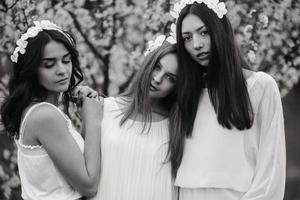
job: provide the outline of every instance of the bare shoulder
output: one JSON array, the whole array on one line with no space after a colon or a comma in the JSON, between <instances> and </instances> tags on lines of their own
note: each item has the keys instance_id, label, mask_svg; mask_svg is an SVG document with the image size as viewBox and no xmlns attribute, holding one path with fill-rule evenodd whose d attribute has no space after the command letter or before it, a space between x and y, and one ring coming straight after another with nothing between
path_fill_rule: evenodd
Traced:
<instances>
[{"instance_id":1,"label":"bare shoulder","mask_svg":"<svg viewBox=\"0 0 300 200\"><path fill-rule=\"evenodd\" d=\"M27 118L26 127L26 129L35 133L39 133L41 129L42 130L48 129L52 127L64 126L65 124L65 120L61 112L56 107L49 104L42 104L35 107Z\"/></svg>"},{"instance_id":2,"label":"bare shoulder","mask_svg":"<svg viewBox=\"0 0 300 200\"><path fill-rule=\"evenodd\" d=\"M59 110L55 106L48 103L46 104L42 104L35 107L32 111L30 116L29 117L36 120L37 121L42 121L47 120L58 117L62 117L62 115Z\"/></svg>"}]
</instances>

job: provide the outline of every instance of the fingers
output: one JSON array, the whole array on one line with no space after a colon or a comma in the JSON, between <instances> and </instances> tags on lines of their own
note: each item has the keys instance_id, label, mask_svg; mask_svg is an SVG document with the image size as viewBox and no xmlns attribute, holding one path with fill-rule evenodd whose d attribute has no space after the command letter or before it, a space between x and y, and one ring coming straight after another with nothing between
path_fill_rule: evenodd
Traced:
<instances>
[{"instance_id":1,"label":"fingers","mask_svg":"<svg viewBox=\"0 0 300 200\"><path fill-rule=\"evenodd\" d=\"M98 97L98 93L96 91L92 91L88 93L87 96L87 97L92 98L93 98L97 99Z\"/></svg>"},{"instance_id":2,"label":"fingers","mask_svg":"<svg viewBox=\"0 0 300 200\"><path fill-rule=\"evenodd\" d=\"M74 89L74 91L75 95L79 97L77 98L83 99L84 97L95 98L95 100L98 96L98 92L94 90L88 86L84 86L80 85L78 86Z\"/></svg>"}]
</instances>

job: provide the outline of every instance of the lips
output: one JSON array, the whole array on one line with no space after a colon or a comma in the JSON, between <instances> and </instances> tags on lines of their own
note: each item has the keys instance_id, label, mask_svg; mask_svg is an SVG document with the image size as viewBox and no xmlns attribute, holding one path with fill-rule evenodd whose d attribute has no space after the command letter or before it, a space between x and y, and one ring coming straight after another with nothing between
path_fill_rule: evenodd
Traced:
<instances>
[{"instance_id":1,"label":"lips","mask_svg":"<svg viewBox=\"0 0 300 200\"><path fill-rule=\"evenodd\" d=\"M201 60L205 60L209 58L209 52L200 52L202 53L198 53L196 56L197 58Z\"/></svg>"},{"instance_id":2,"label":"lips","mask_svg":"<svg viewBox=\"0 0 300 200\"><path fill-rule=\"evenodd\" d=\"M151 82L150 86L150 90L153 91L158 91L158 89L154 86L153 86Z\"/></svg>"},{"instance_id":3,"label":"lips","mask_svg":"<svg viewBox=\"0 0 300 200\"><path fill-rule=\"evenodd\" d=\"M66 83L68 81L68 77L63 79L62 79L56 82L57 83Z\"/></svg>"}]
</instances>

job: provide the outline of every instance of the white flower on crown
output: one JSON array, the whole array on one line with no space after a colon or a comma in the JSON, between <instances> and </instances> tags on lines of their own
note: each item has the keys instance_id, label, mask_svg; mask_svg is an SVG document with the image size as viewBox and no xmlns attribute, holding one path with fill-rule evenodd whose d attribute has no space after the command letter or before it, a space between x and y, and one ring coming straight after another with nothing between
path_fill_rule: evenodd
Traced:
<instances>
[{"instance_id":1,"label":"white flower on crown","mask_svg":"<svg viewBox=\"0 0 300 200\"><path fill-rule=\"evenodd\" d=\"M219 18L222 18L227 12L226 6L224 2L221 2L217 4L218 8L218 9L215 10L216 13Z\"/></svg>"},{"instance_id":2,"label":"white flower on crown","mask_svg":"<svg viewBox=\"0 0 300 200\"><path fill-rule=\"evenodd\" d=\"M157 36L155 40L151 40L149 41L147 46L149 47L145 50L144 55L147 56L148 54L156 49L162 45L166 38L166 36L164 35L161 35Z\"/></svg>"},{"instance_id":3,"label":"white flower on crown","mask_svg":"<svg viewBox=\"0 0 300 200\"><path fill-rule=\"evenodd\" d=\"M198 4L202 3L206 4L208 8L212 9L217 15L220 19L227 13L227 10L224 2L219 2L219 0L181 0L181 1L174 4L174 6L173 10L170 11L171 16L175 18L177 20L182 9L187 5L192 4L195 2L200 3Z\"/></svg>"},{"instance_id":4,"label":"white flower on crown","mask_svg":"<svg viewBox=\"0 0 300 200\"><path fill-rule=\"evenodd\" d=\"M176 25L173 23L172 22L170 29L171 29L170 34L170 36L166 39L169 43L174 44L176 43Z\"/></svg>"},{"instance_id":5,"label":"white flower on crown","mask_svg":"<svg viewBox=\"0 0 300 200\"><path fill-rule=\"evenodd\" d=\"M39 32L43 30L57 30L62 32L62 30L60 27L53 23L47 20L44 20L40 21L35 21L33 22L35 26L28 28L27 32L22 35L20 39L17 40L16 44L17 46L14 51L10 58L11 58L12 62L13 62L17 63L19 54L25 54L28 43L27 39L30 38L32 38L38 35Z\"/></svg>"},{"instance_id":6,"label":"white flower on crown","mask_svg":"<svg viewBox=\"0 0 300 200\"><path fill-rule=\"evenodd\" d=\"M35 27L40 27L41 29L48 30L57 30L61 31L62 29L60 27L53 23L47 20L41 20L43 21L38 22L40 21L36 21L33 23L37 26Z\"/></svg>"}]
</instances>

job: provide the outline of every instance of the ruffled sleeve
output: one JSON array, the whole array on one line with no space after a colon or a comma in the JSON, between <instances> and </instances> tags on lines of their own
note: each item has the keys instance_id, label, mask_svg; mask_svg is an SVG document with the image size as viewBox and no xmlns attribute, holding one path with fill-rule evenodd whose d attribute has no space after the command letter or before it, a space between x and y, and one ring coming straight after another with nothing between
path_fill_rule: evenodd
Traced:
<instances>
[{"instance_id":1,"label":"ruffled sleeve","mask_svg":"<svg viewBox=\"0 0 300 200\"><path fill-rule=\"evenodd\" d=\"M257 100L258 104L256 116L255 120L258 125L258 151L256 157L254 176L250 187L241 200L282 200L284 195L285 183L286 156L283 113L280 94L275 80L270 76L264 73L260 77L260 81L257 81L258 87L262 88L260 96Z\"/></svg>"}]
</instances>

